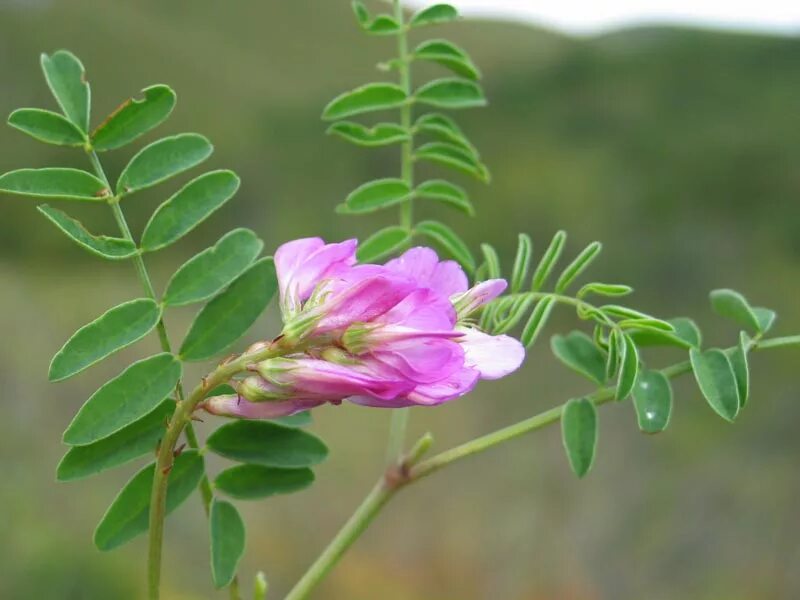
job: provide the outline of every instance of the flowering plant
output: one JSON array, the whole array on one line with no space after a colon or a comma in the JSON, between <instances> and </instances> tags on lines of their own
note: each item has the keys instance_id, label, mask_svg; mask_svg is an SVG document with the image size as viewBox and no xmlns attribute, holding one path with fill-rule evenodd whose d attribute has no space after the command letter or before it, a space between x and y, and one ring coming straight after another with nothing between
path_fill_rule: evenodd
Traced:
<instances>
[{"instance_id":1,"label":"flowering plant","mask_svg":"<svg viewBox=\"0 0 800 600\"><path fill-rule=\"evenodd\" d=\"M531 237L519 234L516 256L506 278L495 248L483 243L480 260L449 225L435 220L415 221L415 210L435 202L473 216L475 209L465 189L445 179L415 181L415 164L429 162L488 183L491 176L476 147L452 118L438 112L414 114L419 108L460 109L485 105L479 70L464 49L444 39L429 39L410 49L408 37L428 27L457 19L454 7L438 3L407 17L396 0L391 13L372 15L364 2L352 2L356 21L367 34L395 38L398 55L379 66L397 75L398 83L370 83L336 97L322 112L330 133L362 147L399 147L399 176L367 182L349 194L336 211L350 216L399 208L400 223L386 226L359 245L355 240L327 244L319 238L298 239L276 248L274 256L260 257L264 244L251 229L235 229L178 268L161 294L154 288L144 259L189 234L237 193L239 178L229 170L215 170L196 177L158 206L139 237L132 234L121 206L131 196L202 164L214 151L208 139L194 132L158 139L134 154L112 185L99 156L127 146L165 121L175 107L175 93L166 85L149 86L90 129L90 84L79 58L64 50L42 57L42 70L61 112L28 108L12 112L9 125L43 142L82 149L92 170L49 167L16 170L0 176L0 192L54 201L75 201L109 208L119 228L118 236L94 235L68 213L43 203L37 209L75 244L105 260L131 262L144 296L111 308L75 333L52 358L49 380L64 381L155 332L162 352L138 361L96 390L65 430L63 441L69 447L56 472L60 481L78 480L147 456L156 447L155 457L126 484L100 521L93 539L100 550L110 550L148 532L148 589L151 600L159 597L165 516L198 491L208 518L212 584L239 599L238 565L245 548L245 527L234 501L301 491L314 483L313 469L329 454L324 442L306 430L313 409L343 401L391 410L388 466L360 507L285 598L306 599L396 492L455 462L551 424L560 423L567 459L576 476L585 477L595 460L598 406L631 398L640 430L657 434L668 427L674 403L670 379L691 372L710 408L732 422L750 400L748 357L752 351L800 344L800 336L767 337L777 316L728 288L711 292L712 308L742 330L729 349L704 348L700 328L688 317L661 319L618 302L633 291L628 285L588 282L573 294L569 291L602 251L599 242L590 244L559 270L567 235L558 231L534 265ZM554 357L590 382L591 391L532 417L427 458L434 440L430 433L409 446L404 439L409 407L432 407L467 395L480 380L495 380L517 371L558 305L572 307L584 329L551 338ZM260 342L225 358L194 386L185 388L184 364L217 359L236 345L277 294L282 322ZM164 315L172 308L203 303L180 346L174 350ZM679 347L689 358L663 368L650 366L647 351L651 345ZM446 68L451 75L413 88L411 68L420 61ZM228 418L201 445L192 423L205 414ZM211 478L203 459L207 450L236 463ZM395 111L399 119L367 126L347 119L369 113ZM260 572L255 579L255 598L266 598L266 579ZM452 258L444 261L422 240Z\"/></svg>"}]
</instances>

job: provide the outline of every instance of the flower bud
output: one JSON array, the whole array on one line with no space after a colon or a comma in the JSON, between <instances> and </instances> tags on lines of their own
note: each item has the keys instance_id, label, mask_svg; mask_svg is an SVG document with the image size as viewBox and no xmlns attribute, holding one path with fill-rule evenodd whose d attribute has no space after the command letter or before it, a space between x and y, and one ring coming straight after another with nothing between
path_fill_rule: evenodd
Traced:
<instances>
[{"instance_id":1,"label":"flower bud","mask_svg":"<svg viewBox=\"0 0 800 600\"><path fill-rule=\"evenodd\" d=\"M261 377L257 376L250 376L239 383L237 391L240 397L252 402L259 402L281 400L287 397L280 390Z\"/></svg>"}]
</instances>

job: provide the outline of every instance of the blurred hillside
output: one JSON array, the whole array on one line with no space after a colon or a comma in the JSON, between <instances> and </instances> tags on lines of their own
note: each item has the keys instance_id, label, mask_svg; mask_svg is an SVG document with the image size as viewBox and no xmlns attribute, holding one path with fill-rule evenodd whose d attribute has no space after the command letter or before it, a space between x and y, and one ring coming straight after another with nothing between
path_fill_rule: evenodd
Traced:
<instances>
[{"instance_id":1,"label":"blurred hillside","mask_svg":"<svg viewBox=\"0 0 800 600\"><path fill-rule=\"evenodd\" d=\"M573 249L595 238L606 244L596 276L636 286L637 304L665 317L683 311L697 316L713 341L733 339L705 307L707 290L728 285L779 311L781 333L800 332L800 168L800 39L671 28L637 28L586 39L508 23L464 22L424 33L452 39L467 48L484 72L490 108L456 114L494 173L490 188L465 180L480 216L452 220L473 246L490 241L509 259L518 230L531 233L540 251L558 227L570 231ZM629 405L604 408L597 471L580 484L569 475L556 430L508 445L405 493L357 546L318 595L331 600L637 600L781 600L800 597L797 497L798 473L796 353L755 357L754 400L734 429L715 418L686 384L669 433L654 439L638 435ZM366 234L395 217L389 213L360 219L335 216L331 210L350 190L368 179L397 173L397 150L363 151L326 137L319 116L328 99L363 82L385 78L373 66L393 53L391 41L358 34L346 0L242 2L123 0L102 4L88 0L0 0L0 115L22 106L54 107L38 67L39 53L66 47L81 57L92 80L95 124L129 95L152 83L168 83L178 91L178 107L167 125L151 136L193 130L207 135L217 147L208 167L233 167L244 179L238 197L169 253L149 259L161 286L178 264L234 226L249 226L261 234L269 249L290 238L313 235L334 239ZM132 599L141 597L143 540L107 556L92 548L90 531L131 469L67 486L52 482L63 426L100 380L118 372L125 356L55 388L44 381L49 358L72 331L115 303L141 295L126 265L99 265L40 218L30 200L0 198L0 383L5 411L0 457L3 472L0 598ZM315 487L303 494L248 506L249 546L244 573L266 568L279 597L369 488L381 465L388 413L349 407L319 410L315 427L334 450ZM555 365L541 343L522 373L453 406L413 413L414 432L433 429L440 449L587 391ZM187 503L168 526L168 600L209 598L199 503ZM82 166L80 152L44 146L9 128L0 131L0 172L27 166ZM164 187L132 199L126 207L136 230L164 197ZM95 232L114 233L110 213L69 206ZM107 169L117 174L134 148L104 156ZM170 321L176 336L192 318L189 310ZM268 315L263 336L275 331ZM559 326L575 326L565 314Z\"/></svg>"}]
</instances>

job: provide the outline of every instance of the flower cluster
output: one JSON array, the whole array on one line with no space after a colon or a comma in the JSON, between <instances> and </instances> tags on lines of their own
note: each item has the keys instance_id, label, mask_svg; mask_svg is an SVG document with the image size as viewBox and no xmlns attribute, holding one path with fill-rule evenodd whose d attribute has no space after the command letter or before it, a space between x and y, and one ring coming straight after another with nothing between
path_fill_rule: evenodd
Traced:
<instances>
[{"instance_id":1,"label":"flower cluster","mask_svg":"<svg viewBox=\"0 0 800 600\"><path fill-rule=\"evenodd\" d=\"M498 379L518 369L525 355L522 345L512 337L489 335L469 325L468 315L500 294L506 287L505 280L488 280L470 288L465 273L455 261L440 261L433 249L416 247L384 265L356 264L356 239L328 245L318 238L294 240L280 247L275 255L284 328L283 335L298 349L297 353L251 365L252 375L236 383L237 394L210 398L202 405L209 413L244 418L275 418L329 403L337 404L344 400L367 406L393 408L417 405L437 405L469 393L479 379Z\"/></svg>"}]
</instances>

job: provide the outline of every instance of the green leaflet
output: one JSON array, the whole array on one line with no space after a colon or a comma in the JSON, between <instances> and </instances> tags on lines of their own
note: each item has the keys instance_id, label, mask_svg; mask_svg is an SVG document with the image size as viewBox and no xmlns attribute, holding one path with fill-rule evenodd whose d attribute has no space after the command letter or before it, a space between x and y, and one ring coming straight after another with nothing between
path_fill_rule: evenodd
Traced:
<instances>
[{"instance_id":1,"label":"green leaflet","mask_svg":"<svg viewBox=\"0 0 800 600\"><path fill-rule=\"evenodd\" d=\"M322 118L329 121L335 120L350 116L372 111L385 110L400 107L406 100L406 93L399 85L388 83L371 83L342 94L329 103L324 110Z\"/></svg>"},{"instance_id":2,"label":"green leaflet","mask_svg":"<svg viewBox=\"0 0 800 600\"><path fill-rule=\"evenodd\" d=\"M739 345L728 354L737 384L740 411L746 405L749 398L750 377L749 373L748 354L750 339L746 332L740 332Z\"/></svg>"},{"instance_id":3,"label":"green leaflet","mask_svg":"<svg viewBox=\"0 0 800 600\"><path fill-rule=\"evenodd\" d=\"M308 487L313 483L315 478L312 470L308 468L296 468L292 469L268 467L254 464L243 464L225 470L218 475L214 482L215 488L234 498L245 500L260 499L279 494L287 494L297 492Z\"/></svg>"},{"instance_id":4,"label":"green leaflet","mask_svg":"<svg viewBox=\"0 0 800 600\"><path fill-rule=\"evenodd\" d=\"M175 403L172 399L164 401L148 414L108 437L88 445L71 447L60 461L57 470L57 481L70 481L84 478L127 463L139 457L153 452L165 432L167 422L174 412Z\"/></svg>"},{"instance_id":5,"label":"green leaflet","mask_svg":"<svg viewBox=\"0 0 800 600\"><path fill-rule=\"evenodd\" d=\"M274 264L272 258L263 258L254 264L233 282L227 290L215 298L198 313L180 349L180 357L188 362L208 359L224 351L241 337L263 312L277 290L277 281Z\"/></svg>"},{"instance_id":6,"label":"green leaflet","mask_svg":"<svg viewBox=\"0 0 800 600\"><path fill-rule=\"evenodd\" d=\"M89 132L89 122L91 94L84 67L76 56L65 50L59 50L49 57L46 53L41 55L41 64L46 80L51 91L67 118L83 132Z\"/></svg>"},{"instance_id":7,"label":"green leaflet","mask_svg":"<svg viewBox=\"0 0 800 600\"><path fill-rule=\"evenodd\" d=\"M387 256L403 248L409 243L411 238L408 230L400 226L391 226L380 230L359 245L357 252L358 261L362 263L367 263L374 262Z\"/></svg>"},{"instance_id":8,"label":"green leaflet","mask_svg":"<svg viewBox=\"0 0 800 600\"><path fill-rule=\"evenodd\" d=\"M415 27L449 22L458 18L458 13L455 7L448 4L440 3L425 8L413 15L410 21L410 26Z\"/></svg>"},{"instance_id":9,"label":"green leaflet","mask_svg":"<svg viewBox=\"0 0 800 600\"><path fill-rule=\"evenodd\" d=\"M320 439L307 432L300 429L288 427L268 421L251 421L241 420L225 424L209 436L207 443L210 450L231 460L270 467L289 468L300 468L312 466L321 462L327 457L328 449Z\"/></svg>"},{"instance_id":10,"label":"green leaflet","mask_svg":"<svg viewBox=\"0 0 800 600\"><path fill-rule=\"evenodd\" d=\"M416 149L414 153L415 160L425 160L448 166L473 176L479 180L489 184L491 178L487 167L470 151L462 147L446 142L433 142L423 145Z\"/></svg>"},{"instance_id":11,"label":"green leaflet","mask_svg":"<svg viewBox=\"0 0 800 600\"><path fill-rule=\"evenodd\" d=\"M124 169L117 182L116 189L118 195L123 196L155 185L181 173L201 163L213 153L213 146L204 136L192 133L187 133L164 138L152 143L144 148L135 155Z\"/></svg>"},{"instance_id":12,"label":"green leaflet","mask_svg":"<svg viewBox=\"0 0 800 600\"><path fill-rule=\"evenodd\" d=\"M475 216L475 210L464 189L460 187L443 180L430 180L419 185L414 192L414 196L420 198L433 200L449 206L451 206L469 216Z\"/></svg>"},{"instance_id":13,"label":"green leaflet","mask_svg":"<svg viewBox=\"0 0 800 600\"><path fill-rule=\"evenodd\" d=\"M652 329L632 331L630 335L638 346L670 345L688 349L693 347L700 348L702 341L702 334L694 321L688 318L683 317L679 317L668 320L668 322L675 330L671 332Z\"/></svg>"},{"instance_id":14,"label":"green leaflet","mask_svg":"<svg viewBox=\"0 0 800 600\"><path fill-rule=\"evenodd\" d=\"M538 291L543 287L553 270L563 250L564 245L566 241L566 233L562 230L558 230L554 236L534 272L532 283L532 291Z\"/></svg>"},{"instance_id":15,"label":"green leaflet","mask_svg":"<svg viewBox=\"0 0 800 600\"><path fill-rule=\"evenodd\" d=\"M263 242L250 229L236 229L223 236L215 245L198 254L184 264L170 279L163 300L166 306L180 306L209 299L217 294L239 276L251 265L263 248Z\"/></svg>"},{"instance_id":16,"label":"green leaflet","mask_svg":"<svg viewBox=\"0 0 800 600\"><path fill-rule=\"evenodd\" d=\"M470 273L474 272L475 268L475 260L465 242L449 227L441 223L434 221L424 221L417 224L415 229L416 233L426 236L434 240L446 250Z\"/></svg>"},{"instance_id":17,"label":"green leaflet","mask_svg":"<svg viewBox=\"0 0 800 600\"><path fill-rule=\"evenodd\" d=\"M181 364L171 354L163 353L137 362L127 368L119 375L105 384L94 393L80 409L64 433L63 440L65 444L79 446L88 445L103 439L123 429L151 412L166 398L172 393L180 379L181 373Z\"/></svg>"},{"instance_id":18,"label":"green leaflet","mask_svg":"<svg viewBox=\"0 0 800 600\"><path fill-rule=\"evenodd\" d=\"M733 290L727 289L718 289L710 293L711 304L714 311L721 316L732 320L754 332L765 334L771 328L776 316L774 311L760 307L752 307L743 295Z\"/></svg>"},{"instance_id":19,"label":"green leaflet","mask_svg":"<svg viewBox=\"0 0 800 600\"><path fill-rule=\"evenodd\" d=\"M437 79L422 86L413 94L416 102L436 107L452 109L459 109L481 107L487 104L485 97L479 85L471 81L453 78L451 79Z\"/></svg>"},{"instance_id":20,"label":"green leaflet","mask_svg":"<svg viewBox=\"0 0 800 600\"><path fill-rule=\"evenodd\" d=\"M116 497L98 525L94 535L94 544L102 551L109 551L126 543L138 535L147 531L150 501L155 466L154 462L137 473L125 486ZM188 498L197 487L204 474L204 459L194 450L188 450L179 455L175 460L168 479L166 506L166 513L170 514Z\"/></svg>"},{"instance_id":21,"label":"green leaflet","mask_svg":"<svg viewBox=\"0 0 800 600\"><path fill-rule=\"evenodd\" d=\"M230 584L236 574L237 567L245 548L245 525L237 510L231 503L214 498L210 511L209 519L210 533L211 567L212 579L216 588L221 588Z\"/></svg>"},{"instance_id":22,"label":"green leaflet","mask_svg":"<svg viewBox=\"0 0 800 600\"><path fill-rule=\"evenodd\" d=\"M129 258L137 253L137 248L131 240L106 236L95 236L88 232L78 220L72 218L62 211L51 207L45 204L36 207L44 216L73 241L90 252L102 258L109 260L120 260Z\"/></svg>"},{"instance_id":23,"label":"green leaflet","mask_svg":"<svg viewBox=\"0 0 800 600\"><path fill-rule=\"evenodd\" d=\"M103 182L89 173L81 170L66 168L43 168L39 169L21 169L9 172L0 176L0 192L34 197L95 202L104 202L110 196L110 192Z\"/></svg>"},{"instance_id":24,"label":"green leaflet","mask_svg":"<svg viewBox=\"0 0 800 600\"><path fill-rule=\"evenodd\" d=\"M597 257L603 248L601 242L592 242L566 267L557 281L555 287L556 293L563 293L591 264Z\"/></svg>"},{"instance_id":25,"label":"green leaflet","mask_svg":"<svg viewBox=\"0 0 800 600\"><path fill-rule=\"evenodd\" d=\"M445 115L438 113L429 113L422 116L417 119L414 128L416 132L427 133L454 144L461 147L473 155L476 159L480 156L477 150L453 119Z\"/></svg>"},{"instance_id":26,"label":"green leaflet","mask_svg":"<svg viewBox=\"0 0 800 600\"><path fill-rule=\"evenodd\" d=\"M434 39L422 43L413 51L413 57L416 59L434 62L447 68L457 75L472 80L477 80L481 77L480 72L474 64L465 50L447 40L441 39Z\"/></svg>"},{"instance_id":27,"label":"green leaflet","mask_svg":"<svg viewBox=\"0 0 800 600\"><path fill-rule=\"evenodd\" d=\"M369 182L354 190L346 199L344 204L337 207L337 212L344 214L366 214L400 204L411 197L412 191L405 180L387 178Z\"/></svg>"},{"instance_id":28,"label":"green leaflet","mask_svg":"<svg viewBox=\"0 0 800 600\"><path fill-rule=\"evenodd\" d=\"M546 296L537 303L532 312L530 317L523 330L520 340L525 347L529 348L534 344L545 325L546 325L555 303L555 299L551 296Z\"/></svg>"},{"instance_id":29,"label":"green leaflet","mask_svg":"<svg viewBox=\"0 0 800 600\"><path fill-rule=\"evenodd\" d=\"M626 334L621 334L621 341L618 346L619 354L619 372L615 396L616 400L620 401L627 397L634 388L637 377L639 361L638 352L636 346L631 337Z\"/></svg>"},{"instance_id":30,"label":"green leaflet","mask_svg":"<svg viewBox=\"0 0 800 600\"><path fill-rule=\"evenodd\" d=\"M596 408L590 400L585 398L571 400L565 405L561 419L562 425L562 440L571 467L574 473L580 478L584 477L592 467L596 450L598 428Z\"/></svg>"},{"instance_id":31,"label":"green leaflet","mask_svg":"<svg viewBox=\"0 0 800 600\"><path fill-rule=\"evenodd\" d=\"M76 332L65 344L54 357L50 365L49 380L54 382L69 378L117 351L141 339L155 327L161 317L161 311L156 302L148 297L127 302L112 308L102 315Z\"/></svg>"},{"instance_id":32,"label":"green leaflet","mask_svg":"<svg viewBox=\"0 0 800 600\"><path fill-rule=\"evenodd\" d=\"M336 135L352 143L363 146L370 147L376 147L389 145L406 141L410 138L404 127L391 123L380 123L370 128L355 122L347 121L341 121L332 125L328 128L327 133Z\"/></svg>"},{"instance_id":33,"label":"green leaflet","mask_svg":"<svg viewBox=\"0 0 800 600\"><path fill-rule=\"evenodd\" d=\"M633 392L634 405L638 420L639 427L642 432L650 434L658 433L666 429L670 420L673 402L673 396L671 386L667 377L658 371L642 370L639 374Z\"/></svg>"},{"instance_id":34,"label":"green leaflet","mask_svg":"<svg viewBox=\"0 0 800 600\"><path fill-rule=\"evenodd\" d=\"M23 108L13 111L8 119L8 124L38 140L47 143L66 146L81 146L86 142L85 134L73 123L61 115L50 111L31 108Z\"/></svg>"},{"instance_id":35,"label":"green leaflet","mask_svg":"<svg viewBox=\"0 0 800 600\"><path fill-rule=\"evenodd\" d=\"M601 350L597 348L590 337L581 331L574 331L565 336L559 335L552 336L551 344L552 350L556 357L568 367L590 379L599 385L604 385L606 376L606 360Z\"/></svg>"},{"instance_id":36,"label":"green leaflet","mask_svg":"<svg viewBox=\"0 0 800 600\"><path fill-rule=\"evenodd\" d=\"M210 172L195 178L157 208L147 224L144 231L141 244L144 251L153 251L158 250L176 241L191 231L227 202L239 190L240 178L233 171L220 170Z\"/></svg>"},{"instance_id":37,"label":"green leaflet","mask_svg":"<svg viewBox=\"0 0 800 600\"><path fill-rule=\"evenodd\" d=\"M727 421L733 421L739 412L740 402L738 385L731 362L724 352L718 349L703 351L692 348L690 352L690 358L696 380L703 395L713 410Z\"/></svg>"},{"instance_id":38,"label":"green leaflet","mask_svg":"<svg viewBox=\"0 0 800 600\"><path fill-rule=\"evenodd\" d=\"M174 91L166 85L155 85L142 90L143 99L129 98L101 123L92 134L92 145L95 150L100 151L112 150L123 146L133 141L156 127L169 117L176 103L176 97Z\"/></svg>"}]
</instances>

